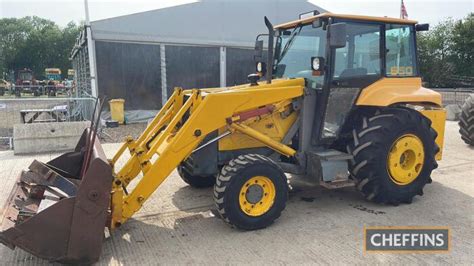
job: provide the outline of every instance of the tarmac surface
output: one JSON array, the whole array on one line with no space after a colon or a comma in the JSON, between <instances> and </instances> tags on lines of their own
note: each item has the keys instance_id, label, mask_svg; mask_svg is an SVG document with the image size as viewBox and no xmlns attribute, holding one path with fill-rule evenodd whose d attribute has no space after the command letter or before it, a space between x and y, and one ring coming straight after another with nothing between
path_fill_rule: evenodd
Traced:
<instances>
[{"instance_id":1,"label":"tarmac surface","mask_svg":"<svg viewBox=\"0 0 474 266\"><path fill-rule=\"evenodd\" d=\"M374 204L366 201L352 188L329 190L318 187L310 178L295 177L291 179L292 190L289 201L281 217L271 226L262 230L246 232L231 228L214 215L215 209L212 197L212 189L194 189L186 185L175 171L148 201L141 211L104 241L101 259L98 264L110 265L203 264L359 264L472 264L474 231L474 149L461 142L456 122L447 122L445 141L444 158L432 175L433 183L426 186L422 197L417 196L410 205L391 206ZM363 226L449 226L451 230L451 252L443 254L415 254L363 253ZM0 155L1 166L0 171L0 206L3 206L18 174L29 165L34 157L45 162L58 154L14 156L12 151L2 151ZM18 249L14 251L0 245L0 265L38 265L48 263ZM103 144L109 157L118 148L118 144Z\"/></svg>"}]
</instances>

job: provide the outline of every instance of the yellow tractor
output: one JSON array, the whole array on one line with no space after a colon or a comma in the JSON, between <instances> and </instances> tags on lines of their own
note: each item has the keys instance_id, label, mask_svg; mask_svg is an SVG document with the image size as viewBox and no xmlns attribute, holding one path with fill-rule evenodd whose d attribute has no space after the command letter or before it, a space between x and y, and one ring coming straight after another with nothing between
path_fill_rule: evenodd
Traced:
<instances>
[{"instance_id":1,"label":"yellow tractor","mask_svg":"<svg viewBox=\"0 0 474 266\"><path fill-rule=\"evenodd\" d=\"M128 138L112 158L107 159L96 137L95 126L85 131L75 150L46 163L35 161L21 175L5 208L0 241L11 248L18 247L42 258L61 262L90 263L99 260L105 227L112 231L135 215L175 168L187 184L196 187L214 186L214 198L217 210L225 222L240 229L251 230L267 227L280 216L285 207L289 189L286 174L307 175L328 189L354 185L367 200L387 204L411 203L414 196L423 194L423 187L432 181L430 176L441 157L445 119L440 94L422 87L417 59L416 32L427 29L429 25L395 18L316 13L311 16L276 26L264 18L269 33L257 36L255 55L257 73L249 75L249 83L233 87L185 90L178 88L138 139ZM116 164L125 152L130 154L125 164Z\"/></svg>"}]
</instances>

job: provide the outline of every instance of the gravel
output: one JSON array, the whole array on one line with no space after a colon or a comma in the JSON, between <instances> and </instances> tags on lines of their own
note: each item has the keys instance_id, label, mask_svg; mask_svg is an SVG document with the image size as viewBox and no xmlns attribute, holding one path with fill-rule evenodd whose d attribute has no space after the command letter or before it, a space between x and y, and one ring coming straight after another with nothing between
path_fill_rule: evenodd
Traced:
<instances>
[{"instance_id":1,"label":"gravel","mask_svg":"<svg viewBox=\"0 0 474 266\"><path fill-rule=\"evenodd\" d=\"M124 142L124 140L127 136L131 136L135 139L139 137L144 130L146 129L147 125L147 123L133 123L135 124L120 125L119 127L113 128L103 128L101 136L101 142L106 143L119 143Z\"/></svg>"}]
</instances>

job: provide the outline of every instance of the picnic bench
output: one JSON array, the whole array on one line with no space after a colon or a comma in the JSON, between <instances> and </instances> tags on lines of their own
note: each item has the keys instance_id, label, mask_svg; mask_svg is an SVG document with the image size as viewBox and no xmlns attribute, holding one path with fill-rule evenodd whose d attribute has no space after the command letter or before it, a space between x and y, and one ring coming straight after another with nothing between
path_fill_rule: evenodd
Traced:
<instances>
[{"instance_id":1,"label":"picnic bench","mask_svg":"<svg viewBox=\"0 0 474 266\"><path fill-rule=\"evenodd\" d=\"M59 106L56 106L50 109L28 109L20 110L21 122L25 124L32 123L58 122L62 122L67 121L67 114L68 110L67 105L63 105Z\"/></svg>"}]
</instances>

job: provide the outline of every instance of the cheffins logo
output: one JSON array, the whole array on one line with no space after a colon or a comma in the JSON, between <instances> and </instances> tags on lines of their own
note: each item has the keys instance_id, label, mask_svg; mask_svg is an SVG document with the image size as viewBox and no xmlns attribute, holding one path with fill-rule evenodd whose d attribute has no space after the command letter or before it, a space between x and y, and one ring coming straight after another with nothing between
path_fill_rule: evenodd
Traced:
<instances>
[{"instance_id":1,"label":"cheffins logo","mask_svg":"<svg viewBox=\"0 0 474 266\"><path fill-rule=\"evenodd\" d=\"M423 253L450 252L450 228L446 227L368 227L364 229L364 251L371 252L388 252L411 253Z\"/></svg>"}]
</instances>

